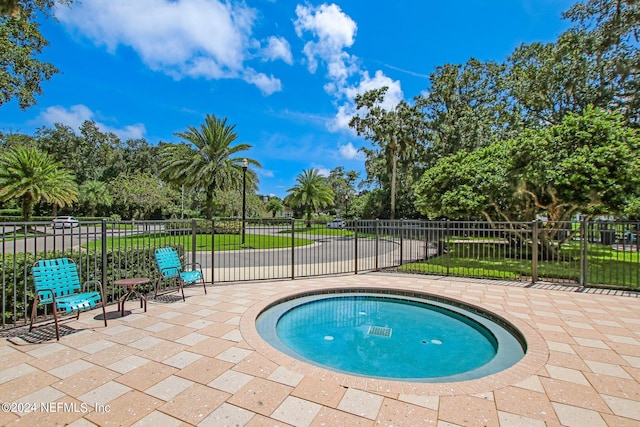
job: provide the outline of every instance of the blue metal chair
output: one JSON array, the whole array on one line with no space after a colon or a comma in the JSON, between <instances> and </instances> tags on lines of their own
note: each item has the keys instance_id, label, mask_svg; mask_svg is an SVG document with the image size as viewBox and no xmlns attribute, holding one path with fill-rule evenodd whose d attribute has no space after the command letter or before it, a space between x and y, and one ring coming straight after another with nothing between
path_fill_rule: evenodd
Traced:
<instances>
[{"instance_id":1,"label":"blue metal chair","mask_svg":"<svg viewBox=\"0 0 640 427\"><path fill-rule=\"evenodd\" d=\"M184 285L192 284L197 282L201 282L203 286L205 294L207 293L206 286L201 268L199 263L187 264L191 269L187 270L183 270L179 256L176 250L172 248L157 248L155 251L155 257L158 268L161 273L156 284L155 297L157 297L159 286L162 280L169 279L177 279L179 284L179 289L182 293L183 301L185 301L184 290Z\"/></svg>"},{"instance_id":2,"label":"blue metal chair","mask_svg":"<svg viewBox=\"0 0 640 427\"><path fill-rule=\"evenodd\" d=\"M32 267L32 271L35 288L35 296L32 308L30 330L32 330L37 311L37 306L51 304L55 323L57 340L60 341L58 314L68 314L76 312L79 319L80 312L94 308L98 305L102 306L105 328L107 324L104 294L102 284L96 280L87 281L81 286L76 264L72 259L66 258L53 259L37 261ZM83 292L88 285L96 285L100 291Z\"/></svg>"}]
</instances>

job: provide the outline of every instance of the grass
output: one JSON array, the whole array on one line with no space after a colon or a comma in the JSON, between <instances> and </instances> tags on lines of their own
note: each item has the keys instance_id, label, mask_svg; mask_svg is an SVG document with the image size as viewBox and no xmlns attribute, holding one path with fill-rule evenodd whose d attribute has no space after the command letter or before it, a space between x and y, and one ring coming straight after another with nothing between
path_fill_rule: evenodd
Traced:
<instances>
[{"instance_id":1,"label":"grass","mask_svg":"<svg viewBox=\"0 0 640 427\"><path fill-rule=\"evenodd\" d=\"M519 254L513 254L505 244L493 243L470 243L449 243L449 253L418 262L402 265L399 270L405 271L445 275L502 279L515 279L530 278L532 270L532 264L529 247ZM609 245L589 244L587 248L587 284L638 289L640 285L640 265L638 252L613 250ZM540 282L545 280L578 282L580 277L580 250L578 242L572 242L560 248L560 260L538 262L538 278Z\"/></svg>"},{"instance_id":2,"label":"grass","mask_svg":"<svg viewBox=\"0 0 640 427\"><path fill-rule=\"evenodd\" d=\"M305 226L299 227L294 228L294 233L312 235L335 236L353 236L356 234L354 232L346 229L341 229L329 228L324 224L312 224L311 229ZM291 234L291 229L278 231L281 234Z\"/></svg>"},{"instance_id":3,"label":"grass","mask_svg":"<svg viewBox=\"0 0 640 427\"><path fill-rule=\"evenodd\" d=\"M28 238L39 237L49 235L51 235L45 232L40 232L36 230L32 229L19 228L14 230L8 231L4 234L0 233L0 237L4 240L7 241L18 240L16 239L22 240Z\"/></svg>"},{"instance_id":4,"label":"grass","mask_svg":"<svg viewBox=\"0 0 640 427\"><path fill-rule=\"evenodd\" d=\"M254 235L246 233L245 236L245 244L242 246L241 235L231 234L220 234L215 236L213 251L221 251L238 250L246 248L261 249L287 248L292 246L291 238L287 236ZM106 242L107 249L115 248L142 247L146 246L153 247L161 247L171 245L181 245L189 250L192 246L192 235L180 236L172 236L162 232L158 233L138 234L129 236L108 238ZM196 236L196 250L201 251L208 251L212 250L212 239L210 234L201 234ZM313 243L313 241L308 239L296 238L294 241L295 246L305 246ZM87 244L93 247L99 248L102 242L99 240Z\"/></svg>"},{"instance_id":5,"label":"grass","mask_svg":"<svg viewBox=\"0 0 640 427\"><path fill-rule=\"evenodd\" d=\"M107 229L111 229L128 230L132 230L137 227L132 226L131 224L113 223L107 223Z\"/></svg>"}]
</instances>

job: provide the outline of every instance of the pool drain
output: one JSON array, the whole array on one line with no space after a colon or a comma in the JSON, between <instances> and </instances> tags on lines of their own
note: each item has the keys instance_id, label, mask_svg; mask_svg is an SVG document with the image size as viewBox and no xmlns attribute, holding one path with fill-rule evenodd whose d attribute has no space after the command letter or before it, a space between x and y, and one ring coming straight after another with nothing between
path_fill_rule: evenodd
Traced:
<instances>
[{"instance_id":1,"label":"pool drain","mask_svg":"<svg viewBox=\"0 0 640 427\"><path fill-rule=\"evenodd\" d=\"M392 331L392 329L387 327L374 326L370 326L368 330L368 334L383 337L391 337Z\"/></svg>"}]
</instances>

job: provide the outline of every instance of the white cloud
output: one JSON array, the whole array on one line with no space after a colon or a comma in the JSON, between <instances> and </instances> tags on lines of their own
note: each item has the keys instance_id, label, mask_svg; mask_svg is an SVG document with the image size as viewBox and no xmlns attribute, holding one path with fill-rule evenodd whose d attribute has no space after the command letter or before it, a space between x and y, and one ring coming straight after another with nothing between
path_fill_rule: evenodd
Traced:
<instances>
[{"instance_id":1,"label":"white cloud","mask_svg":"<svg viewBox=\"0 0 640 427\"><path fill-rule=\"evenodd\" d=\"M71 127L74 131L78 131L83 123L88 120L95 122L100 131L106 133L110 132L113 133L123 140L144 138L146 131L144 124L139 123L125 126L122 128L115 128L99 122L94 119L94 113L84 105L74 105L67 109L61 106L55 106L49 107L39 115L36 121L44 123L46 125L53 126L56 122Z\"/></svg>"},{"instance_id":2,"label":"white cloud","mask_svg":"<svg viewBox=\"0 0 640 427\"><path fill-rule=\"evenodd\" d=\"M94 0L74 3L73 8L59 8L56 15L63 24L99 45L104 45L109 52L115 52L119 46L130 46L149 68L172 76L177 79L187 76L213 79L230 78L239 78L259 87L265 95L281 89L278 79L266 76L247 67L244 63L256 54L255 50L266 55L265 60L281 59L292 64L291 54L286 40L274 37L267 38L267 48L260 49L260 43L250 36L258 13L243 2L225 2L218 0Z\"/></svg>"},{"instance_id":3,"label":"white cloud","mask_svg":"<svg viewBox=\"0 0 640 427\"><path fill-rule=\"evenodd\" d=\"M358 58L345 51L354 45L357 28L356 23L335 4L323 4L316 7L297 5L296 10L297 18L294 22L297 35L303 39L308 32L312 34L314 41L308 41L304 47L304 52L307 58L309 71L315 73L320 63L326 64L328 82L324 86L325 91L334 97L334 101L338 110L334 119L328 126L331 131L349 130L348 124L352 116L356 114L355 101L355 95L364 93L369 90L387 86L388 88L383 105L386 109L391 109L404 98L399 81L394 81L378 69L371 78L368 71L360 69Z\"/></svg>"},{"instance_id":4,"label":"white cloud","mask_svg":"<svg viewBox=\"0 0 640 427\"><path fill-rule=\"evenodd\" d=\"M281 37L277 37L273 36L268 39L266 48L262 49L262 54L263 60L269 60L274 61L278 59L282 60L286 63L290 65L293 63L293 59L290 45L288 41Z\"/></svg>"},{"instance_id":5,"label":"white cloud","mask_svg":"<svg viewBox=\"0 0 640 427\"><path fill-rule=\"evenodd\" d=\"M93 113L87 106L79 104L81 105L74 105L67 109L61 106L53 106L49 107L39 115L38 121L42 121L48 124L52 125L56 123L60 123L70 127L76 130L79 129L83 122L87 120L93 120Z\"/></svg>"},{"instance_id":6,"label":"white cloud","mask_svg":"<svg viewBox=\"0 0 640 427\"><path fill-rule=\"evenodd\" d=\"M353 58L343 50L353 45L357 28L356 23L335 4L323 4L317 7L298 5L296 9L297 18L294 22L296 33L301 39L308 31L318 40L306 42L303 50L307 58L309 71L313 73L317 70L319 59L327 64L327 74L333 80L342 81L357 70L353 65Z\"/></svg>"},{"instance_id":7,"label":"white cloud","mask_svg":"<svg viewBox=\"0 0 640 427\"><path fill-rule=\"evenodd\" d=\"M346 47L353 45L357 27L356 23L335 4L328 5L324 4L317 7L310 7L299 5L296 8L296 12L297 18L294 22L295 28L300 37L304 31L310 31L321 40L317 43L313 43L319 46L323 52L330 52L339 51Z\"/></svg>"},{"instance_id":8,"label":"white cloud","mask_svg":"<svg viewBox=\"0 0 640 427\"><path fill-rule=\"evenodd\" d=\"M345 88L345 94L348 99L354 99L357 94L361 94L373 89L380 88L384 86L388 86L382 107L386 109L391 109L397 105L404 97L399 81L393 80L384 74L381 70L375 72L374 77L370 77L368 72L362 72L361 79L357 86L354 86Z\"/></svg>"},{"instance_id":9,"label":"white cloud","mask_svg":"<svg viewBox=\"0 0 640 427\"><path fill-rule=\"evenodd\" d=\"M146 132L146 128L144 124L140 123L132 125L128 125L121 129L117 129L112 127L108 127L102 124L98 124L99 129L106 129L103 131L113 132L120 138L124 140L133 139L144 139Z\"/></svg>"},{"instance_id":10,"label":"white cloud","mask_svg":"<svg viewBox=\"0 0 640 427\"><path fill-rule=\"evenodd\" d=\"M349 123L352 117L356 111L355 107L353 103L349 103L338 106L338 110L334 119L332 122L329 122L328 126L331 131L347 130L351 128L349 128Z\"/></svg>"},{"instance_id":11,"label":"white cloud","mask_svg":"<svg viewBox=\"0 0 640 427\"><path fill-rule=\"evenodd\" d=\"M328 177L330 173L330 169L322 165L312 165L312 169L314 169L318 171L318 174L324 177Z\"/></svg>"},{"instance_id":12,"label":"white cloud","mask_svg":"<svg viewBox=\"0 0 640 427\"><path fill-rule=\"evenodd\" d=\"M345 145L340 145L339 150L340 156L345 159L351 160L358 159L364 159L363 153L359 152L357 148L350 142Z\"/></svg>"},{"instance_id":13,"label":"white cloud","mask_svg":"<svg viewBox=\"0 0 640 427\"><path fill-rule=\"evenodd\" d=\"M370 90L380 88L386 86L388 88L383 101L382 107L389 110L393 108L403 99L404 95L399 81L395 81L385 75L382 71L378 70L372 78L366 71L362 73L360 82L356 85L343 88L345 102L339 106L334 121L330 125L330 129L334 131L350 129L348 125L350 120L358 112L355 105L355 96L366 92Z\"/></svg>"},{"instance_id":14,"label":"white cloud","mask_svg":"<svg viewBox=\"0 0 640 427\"><path fill-rule=\"evenodd\" d=\"M272 75L268 76L263 73L258 73L251 69L247 69L244 74L243 79L248 82L253 84L259 88L264 95L269 95L282 89L281 81Z\"/></svg>"}]
</instances>

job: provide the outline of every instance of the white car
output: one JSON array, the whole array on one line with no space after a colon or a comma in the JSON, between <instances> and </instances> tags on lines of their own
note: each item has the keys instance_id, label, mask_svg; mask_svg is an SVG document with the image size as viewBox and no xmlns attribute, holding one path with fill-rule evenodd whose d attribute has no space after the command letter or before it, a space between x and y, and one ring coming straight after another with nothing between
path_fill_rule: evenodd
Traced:
<instances>
[{"instance_id":1,"label":"white car","mask_svg":"<svg viewBox=\"0 0 640 427\"><path fill-rule=\"evenodd\" d=\"M80 225L78 220L71 216L60 216L62 217L57 217L52 220L52 224L53 228L72 228L77 227Z\"/></svg>"},{"instance_id":2,"label":"white car","mask_svg":"<svg viewBox=\"0 0 640 427\"><path fill-rule=\"evenodd\" d=\"M333 220L328 222L327 224L327 228L343 228L346 226L346 222L344 220L336 218L336 219Z\"/></svg>"}]
</instances>

